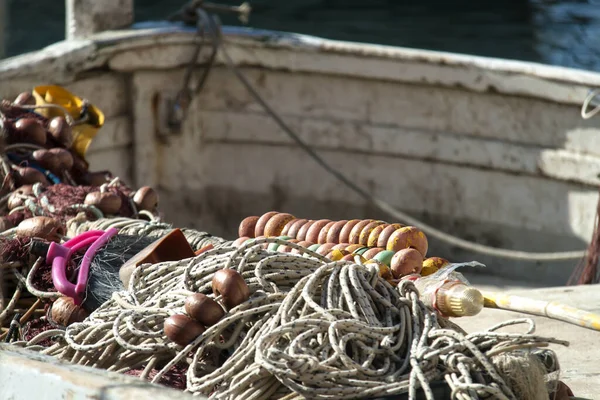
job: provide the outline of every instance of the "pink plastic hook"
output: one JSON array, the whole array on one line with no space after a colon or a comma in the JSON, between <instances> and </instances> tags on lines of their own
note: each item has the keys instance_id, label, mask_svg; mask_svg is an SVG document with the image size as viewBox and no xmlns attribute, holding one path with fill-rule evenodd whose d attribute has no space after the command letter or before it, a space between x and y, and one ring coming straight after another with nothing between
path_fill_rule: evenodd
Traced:
<instances>
[{"instance_id":1,"label":"pink plastic hook","mask_svg":"<svg viewBox=\"0 0 600 400\"><path fill-rule=\"evenodd\" d=\"M62 245L52 242L49 247L46 258L47 262L52 263L52 279L56 290L66 296L73 298L74 303L78 305L82 303L87 283L91 261L98 250L108 242L113 236L117 234L118 230L114 228L110 228L106 231L88 231L71 239ZM69 260L72 254L89 245L85 253L79 268L77 284L71 283L66 276L66 268Z\"/></svg>"}]
</instances>

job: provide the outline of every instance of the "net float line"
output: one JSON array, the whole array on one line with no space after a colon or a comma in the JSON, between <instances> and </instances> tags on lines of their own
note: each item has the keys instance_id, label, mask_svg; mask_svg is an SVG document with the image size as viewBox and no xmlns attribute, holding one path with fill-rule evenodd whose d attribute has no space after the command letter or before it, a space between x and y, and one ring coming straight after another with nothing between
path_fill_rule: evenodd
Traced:
<instances>
[{"instance_id":1,"label":"net float line","mask_svg":"<svg viewBox=\"0 0 600 400\"><path fill-rule=\"evenodd\" d=\"M262 236L269 237L285 236L302 241L306 241L316 244L334 243L338 244L343 243L359 245L369 248L379 248L389 251L397 251L408 248L413 248L426 258L428 247L428 243L426 235L416 227L370 219L358 220L360 219L334 221L327 219L313 220L297 218L291 214L271 211L259 216L250 216L241 221L238 230L238 236L253 238Z\"/></svg>"},{"instance_id":2,"label":"net float line","mask_svg":"<svg viewBox=\"0 0 600 400\"><path fill-rule=\"evenodd\" d=\"M439 257L432 257L425 259L416 249L410 248L402 249L397 251L387 250L385 248L375 247L370 248L360 244L338 243L324 243L320 244L311 242L306 240L302 241L286 236L279 236L279 239L285 240L291 243L295 243L327 258L333 261L343 260L346 261L374 262L388 269L390 275L397 279L407 275L418 274L425 276L430 275L449 263L449 261ZM276 243L272 243L264 246L267 250L285 252L298 253L298 250L294 249L289 246ZM257 239L257 238L241 237L232 242L236 247Z\"/></svg>"}]
</instances>

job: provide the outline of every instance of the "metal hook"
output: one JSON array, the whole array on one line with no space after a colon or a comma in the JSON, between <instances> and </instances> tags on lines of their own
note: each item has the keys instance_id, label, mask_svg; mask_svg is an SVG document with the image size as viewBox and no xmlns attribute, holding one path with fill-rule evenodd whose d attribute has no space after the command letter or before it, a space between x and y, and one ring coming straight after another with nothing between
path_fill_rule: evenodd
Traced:
<instances>
[{"instance_id":1,"label":"metal hook","mask_svg":"<svg viewBox=\"0 0 600 400\"><path fill-rule=\"evenodd\" d=\"M582 106L581 115L583 119L589 119L596 115L596 114L600 113L600 98L596 99L597 96L600 95L600 89L592 89L588 94ZM588 108L591 104L594 108L590 111L588 111Z\"/></svg>"}]
</instances>

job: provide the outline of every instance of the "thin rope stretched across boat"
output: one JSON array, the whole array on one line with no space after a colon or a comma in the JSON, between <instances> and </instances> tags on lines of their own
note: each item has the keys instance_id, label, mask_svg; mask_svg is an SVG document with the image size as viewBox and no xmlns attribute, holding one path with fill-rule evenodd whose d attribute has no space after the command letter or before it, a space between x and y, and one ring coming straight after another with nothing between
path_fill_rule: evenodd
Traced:
<instances>
[{"instance_id":1,"label":"thin rope stretched across boat","mask_svg":"<svg viewBox=\"0 0 600 400\"><path fill-rule=\"evenodd\" d=\"M417 226L428 235L446 243L466 250L490 256L515 260L532 261L560 261L580 259L586 255L586 250L580 250L560 252L530 252L499 248L483 245L459 238L441 231L403 212L386 202L374 196L355 184L342 173L330 165L322 158L291 129L257 91L242 72L236 66L223 43L218 17L209 15L201 8L197 8L197 17L202 19L205 25L211 33L212 38L223 54L226 64L256 101L261 105L269 116L274 119L283 131L320 166L331 175L364 199L372 203L388 214L408 224Z\"/></svg>"}]
</instances>

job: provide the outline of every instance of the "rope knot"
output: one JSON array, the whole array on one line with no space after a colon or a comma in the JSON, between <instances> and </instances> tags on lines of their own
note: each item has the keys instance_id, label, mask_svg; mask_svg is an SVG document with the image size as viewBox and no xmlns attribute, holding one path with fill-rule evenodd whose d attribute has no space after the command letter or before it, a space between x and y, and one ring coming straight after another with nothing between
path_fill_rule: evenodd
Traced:
<instances>
[{"instance_id":1,"label":"rope knot","mask_svg":"<svg viewBox=\"0 0 600 400\"><path fill-rule=\"evenodd\" d=\"M294 360L290 360L286 362L287 367L292 370L300 374L304 374L309 372L318 370L320 367L320 362L315 356L296 354Z\"/></svg>"},{"instance_id":2,"label":"rope knot","mask_svg":"<svg viewBox=\"0 0 600 400\"><path fill-rule=\"evenodd\" d=\"M472 359L467 356L461 353L450 353L445 359L445 363L448 369L452 372L459 372L459 364L465 365L472 364Z\"/></svg>"},{"instance_id":3,"label":"rope knot","mask_svg":"<svg viewBox=\"0 0 600 400\"><path fill-rule=\"evenodd\" d=\"M404 280L398 283L397 289L401 295L403 297L408 299L410 293L415 293L419 297L419 293L414 283L414 282L408 280Z\"/></svg>"}]
</instances>

